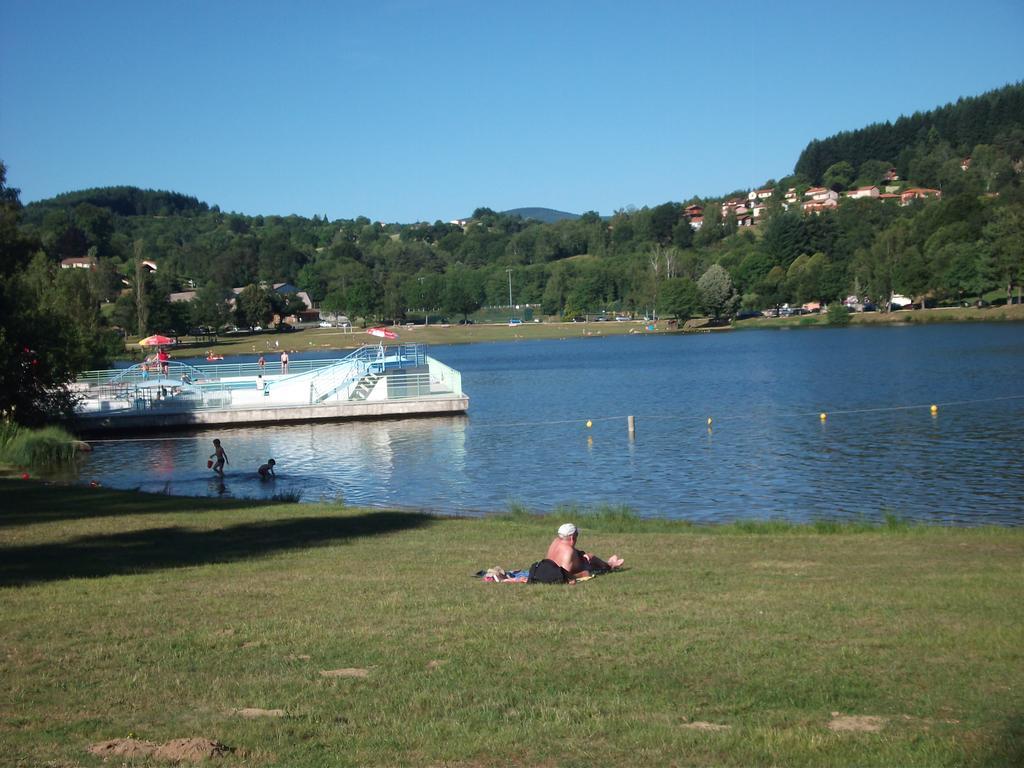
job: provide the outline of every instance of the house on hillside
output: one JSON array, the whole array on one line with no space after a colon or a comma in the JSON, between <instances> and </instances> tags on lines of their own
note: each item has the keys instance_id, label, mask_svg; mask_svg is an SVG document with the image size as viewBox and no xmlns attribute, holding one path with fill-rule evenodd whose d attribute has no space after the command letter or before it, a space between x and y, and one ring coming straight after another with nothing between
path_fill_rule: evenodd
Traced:
<instances>
[{"instance_id":1,"label":"house on hillside","mask_svg":"<svg viewBox=\"0 0 1024 768\"><path fill-rule=\"evenodd\" d=\"M76 268L92 270L94 271L97 267L97 259L93 256L88 256L84 257L76 257L61 259L60 266L61 269L76 269Z\"/></svg>"},{"instance_id":2,"label":"house on hillside","mask_svg":"<svg viewBox=\"0 0 1024 768\"><path fill-rule=\"evenodd\" d=\"M881 195L878 186L873 186L861 187L844 193L844 196L850 199L873 198L877 198Z\"/></svg>"},{"instance_id":3,"label":"house on hillside","mask_svg":"<svg viewBox=\"0 0 1024 768\"><path fill-rule=\"evenodd\" d=\"M700 204L693 204L684 208L684 214L688 217L691 228L698 231L702 226L704 209Z\"/></svg>"},{"instance_id":4,"label":"house on hillside","mask_svg":"<svg viewBox=\"0 0 1024 768\"><path fill-rule=\"evenodd\" d=\"M731 199L722 203L721 210L722 218L726 217L729 213L733 213L738 218L749 213L749 211L744 200L740 199Z\"/></svg>"},{"instance_id":5,"label":"house on hillside","mask_svg":"<svg viewBox=\"0 0 1024 768\"><path fill-rule=\"evenodd\" d=\"M813 202L823 202L827 200L838 202L839 194L832 190L824 187L813 187L804 192L804 197Z\"/></svg>"},{"instance_id":6,"label":"house on hillside","mask_svg":"<svg viewBox=\"0 0 1024 768\"><path fill-rule=\"evenodd\" d=\"M755 221L765 215L767 211L767 205L762 203L758 203L753 205L752 210L752 216Z\"/></svg>"},{"instance_id":7,"label":"house on hillside","mask_svg":"<svg viewBox=\"0 0 1024 768\"><path fill-rule=\"evenodd\" d=\"M918 199L941 198L941 191L936 189L922 188L911 188L904 191L900 194L900 202L901 206L905 206Z\"/></svg>"},{"instance_id":8,"label":"house on hillside","mask_svg":"<svg viewBox=\"0 0 1024 768\"><path fill-rule=\"evenodd\" d=\"M883 176L882 181L885 182L895 182L901 180L895 168L889 168Z\"/></svg>"},{"instance_id":9,"label":"house on hillside","mask_svg":"<svg viewBox=\"0 0 1024 768\"><path fill-rule=\"evenodd\" d=\"M837 199L831 197L820 200L807 200L802 203L802 210L806 213L819 213L824 210L830 210L838 207L838 203Z\"/></svg>"},{"instance_id":10,"label":"house on hillside","mask_svg":"<svg viewBox=\"0 0 1024 768\"><path fill-rule=\"evenodd\" d=\"M748 195L748 200L754 203L770 199L774 193L774 189L761 189L752 191Z\"/></svg>"}]
</instances>

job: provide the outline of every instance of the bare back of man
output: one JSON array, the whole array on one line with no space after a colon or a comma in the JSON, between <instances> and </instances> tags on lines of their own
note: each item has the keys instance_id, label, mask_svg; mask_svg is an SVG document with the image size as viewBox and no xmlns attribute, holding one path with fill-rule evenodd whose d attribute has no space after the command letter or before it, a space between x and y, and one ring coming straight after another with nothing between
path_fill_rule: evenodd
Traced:
<instances>
[{"instance_id":1,"label":"bare back of man","mask_svg":"<svg viewBox=\"0 0 1024 768\"><path fill-rule=\"evenodd\" d=\"M616 555L611 556L607 562L596 556L576 548L578 532L574 525L566 524L559 529L559 535L553 540L549 546L546 557L554 562L562 568L573 578L586 574L594 570L609 570L620 567L624 561Z\"/></svg>"}]
</instances>

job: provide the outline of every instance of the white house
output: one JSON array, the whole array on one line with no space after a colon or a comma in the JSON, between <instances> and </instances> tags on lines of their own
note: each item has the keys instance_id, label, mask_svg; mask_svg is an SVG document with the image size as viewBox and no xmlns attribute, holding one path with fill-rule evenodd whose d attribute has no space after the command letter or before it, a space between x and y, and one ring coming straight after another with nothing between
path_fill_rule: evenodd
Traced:
<instances>
[{"instance_id":1,"label":"white house","mask_svg":"<svg viewBox=\"0 0 1024 768\"><path fill-rule=\"evenodd\" d=\"M876 186L868 186L866 187L860 187L854 190L845 193L845 196L851 199L870 198L878 198L880 194L880 189Z\"/></svg>"},{"instance_id":2,"label":"white house","mask_svg":"<svg viewBox=\"0 0 1024 768\"><path fill-rule=\"evenodd\" d=\"M816 202L822 202L826 200L831 200L837 202L839 197L838 193L830 189L823 187L813 187L804 192L804 197Z\"/></svg>"}]
</instances>

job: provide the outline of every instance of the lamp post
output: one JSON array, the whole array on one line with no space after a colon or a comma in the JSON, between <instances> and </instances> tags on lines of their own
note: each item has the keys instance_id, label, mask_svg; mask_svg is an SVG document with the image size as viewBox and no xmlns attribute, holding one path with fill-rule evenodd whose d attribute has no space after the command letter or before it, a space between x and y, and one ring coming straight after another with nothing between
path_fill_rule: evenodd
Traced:
<instances>
[{"instance_id":1,"label":"lamp post","mask_svg":"<svg viewBox=\"0 0 1024 768\"><path fill-rule=\"evenodd\" d=\"M506 271L508 275L509 296L509 300L510 314L512 311L512 288L511 275L512 269L507 267Z\"/></svg>"},{"instance_id":2,"label":"lamp post","mask_svg":"<svg viewBox=\"0 0 1024 768\"><path fill-rule=\"evenodd\" d=\"M429 327L429 310L426 306L426 299L423 295L423 286L425 277L419 277L418 280L421 286L421 298L424 302L425 320L425 327Z\"/></svg>"}]
</instances>

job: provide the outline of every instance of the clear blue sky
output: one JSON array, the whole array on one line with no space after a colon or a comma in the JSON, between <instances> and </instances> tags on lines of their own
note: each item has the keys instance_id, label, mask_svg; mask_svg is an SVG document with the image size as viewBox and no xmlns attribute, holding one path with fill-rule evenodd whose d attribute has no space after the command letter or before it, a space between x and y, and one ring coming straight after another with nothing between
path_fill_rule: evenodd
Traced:
<instances>
[{"instance_id":1,"label":"clear blue sky","mask_svg":"<svg viewBox=\"0 0 1024 768\"><path fill-rule=\"evenodd\" d=\"M408 221L460 218L481 205L500 210L528 206L599 212L728 193L789 174L807 141L935 106L1024 79L1024 2L1002 2L683 2L381 0L350 2L106 1L0 0L0 156L24 203L87 187L128 185L186 193L231 212Z\"/></svg>"}]
</instances>

